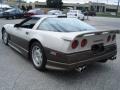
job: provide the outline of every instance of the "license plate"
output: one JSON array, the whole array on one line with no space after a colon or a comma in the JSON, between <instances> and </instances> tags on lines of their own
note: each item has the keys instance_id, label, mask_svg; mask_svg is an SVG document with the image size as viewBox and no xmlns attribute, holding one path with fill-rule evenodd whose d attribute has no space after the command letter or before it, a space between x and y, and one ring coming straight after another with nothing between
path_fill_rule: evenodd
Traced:
<instances>
[{"instance_id":1,"label":"license plate","mask_svg":"<svg viewBox=\"0 0 120 90\"><path fill-rule=\"evenodd\" d=\"M104 51L104 44L102 43L100 44L96 44L92 45L91 50L95 53L101 52Z\"/></svg>"}]
</instances>

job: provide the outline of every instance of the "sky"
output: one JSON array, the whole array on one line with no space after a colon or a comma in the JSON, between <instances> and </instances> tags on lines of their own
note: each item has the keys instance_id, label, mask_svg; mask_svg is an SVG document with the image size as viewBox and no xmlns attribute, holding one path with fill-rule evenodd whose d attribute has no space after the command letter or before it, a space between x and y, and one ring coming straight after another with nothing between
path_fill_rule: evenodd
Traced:
<instances>
[{"instance_id":1,"label":"sky","mask_svg":"<svg viewBox=\"0 0 120 90\"><path fill-rule=\"evenodd\" d=\"M61 0L65 3L86 3L90 1L95 2L104 3L113 4L117 4L117 1L119 0ZM24 1L31 2L37 1L41 2L45 2L47 0L26 0Z\"/></svg>"}]
</instances>

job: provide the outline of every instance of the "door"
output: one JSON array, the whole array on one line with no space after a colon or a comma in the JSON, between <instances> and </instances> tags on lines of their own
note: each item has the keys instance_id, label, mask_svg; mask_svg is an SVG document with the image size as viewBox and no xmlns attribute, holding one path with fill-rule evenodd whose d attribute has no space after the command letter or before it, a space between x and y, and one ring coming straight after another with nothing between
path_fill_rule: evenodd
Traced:
<instances>
[{"instance_id":1,"label":"door","mask_svg":"<svg viewBox=\"0 0 120 90\"><path fill-rule=\"evenodd\" d=\"M13 33L10 37L12 43L17 47L21 49L23 49L27 51L28 51L29 47L28 49L30 37L30 31L31 33L33 29L32 29L36 23L36 22L40 19L35 17L31 17L25 20L19 24L18 23L17 27L14 27L12 31Z\"/></svg>"}]
</instances>

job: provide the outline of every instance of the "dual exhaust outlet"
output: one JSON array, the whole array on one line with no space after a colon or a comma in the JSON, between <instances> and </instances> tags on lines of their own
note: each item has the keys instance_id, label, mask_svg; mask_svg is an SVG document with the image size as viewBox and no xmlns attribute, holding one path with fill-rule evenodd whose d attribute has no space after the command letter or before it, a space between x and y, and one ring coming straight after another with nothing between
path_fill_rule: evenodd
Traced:
<instances>
[{"instance_id":1,"label":"dual exhaust outlet","mask_svg":"<svg viewBox=\"0 0 120 90\"><path fill-rule=\"evenodd\" d=\"M80 72L81 72L86 69L87 66L81 66L76 69L76 70Z\"/></svg>"},{"instance_id":2,"label":"dual exhaust outlet","mask_svg":"<svg viewBox=\"0 0 120 90\"><path fill-rule=\"evenodd\" d=\"M115 60L116 58L116 56L109 58L111 60Z\"/></svg>"},{"instance_id":3,"label":"dual exhaust outlet","mask_svg":"<svg viewBox=\"0 0 120 90\"><path fill-rule=\"evenodd\" d=\"M87 65L83 65L85 66L81 66L76 69L76 70L81 72L86 69ZM109 58L111 60L115 60L116 58L116 56Z\"/></svg>"}]
</instances>

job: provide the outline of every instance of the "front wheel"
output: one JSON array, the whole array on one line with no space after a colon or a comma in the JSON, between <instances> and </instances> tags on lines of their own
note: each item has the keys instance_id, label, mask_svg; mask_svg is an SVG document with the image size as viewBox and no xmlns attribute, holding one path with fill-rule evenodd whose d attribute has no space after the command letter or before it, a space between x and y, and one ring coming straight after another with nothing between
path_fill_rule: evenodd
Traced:
<instances>
[{"instance_id":1,"label":"front wheel","mask_svg":"<svg viewBox=\"0 0 120 90\"><path fill-rule=\"evenodd\" d=\"M12 16L12 19L16 19L16 16Z\"/></svg>"},{"instance_id":2,"label":"front wheel","mask_svg":"<svg viewBox=\"0 0 120 90\"><path fill-rule=\"evenodd\" d=\"M45 69L46 64L47 60L45 56L45 54L41 44L38 42L34 42L31 46L30 52L30 56L33 64L36 69L40 71L44 71Z\"/></svg>"},{"instance_id":3,"label":"front wheel","mask_svg":"<svg viewBox=\"0 0 120 90\"><path fill-rule=\"evenodd\" d=\"M5 45L8 45L8 35L6 31L4 29L2 36L3 41Z\"/></svg>"},{"instance_id":4,"label":"front wheel","mask_svg":"<svg viewBox=\"0 0 120 90\"><path fill-rule=\"evenodd\" d=\"M6 17L7 21L9 18L10 17Z\"/></svg>"},{"instance_id":5,"label":"front wheel","mask_svg":"<svg viewBox=\"0 0 120 90\"><path fill-rule=\"evenodd\" d=\"M80 20L84 21L85 19L85 17L84 17Z\"/></svg>"}]
</instances>

